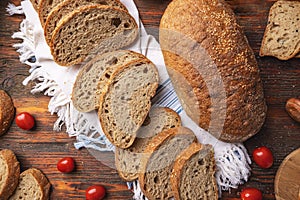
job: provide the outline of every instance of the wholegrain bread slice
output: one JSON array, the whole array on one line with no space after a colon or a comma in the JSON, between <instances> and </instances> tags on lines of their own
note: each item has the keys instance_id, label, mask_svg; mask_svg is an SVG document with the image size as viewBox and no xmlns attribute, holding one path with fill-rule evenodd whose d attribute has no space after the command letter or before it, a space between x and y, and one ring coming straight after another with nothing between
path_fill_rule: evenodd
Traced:
<instances>
[{"instance_id":1,"label":"wholegrain bread slice","mask_svg":"<svg viewBox=\"0 0 300 200\"><path fill-rule=\"evenodd\" d=\"M173 197L173 192L171 188L170 180L170 176L172 171L174 162L177 156L192 143L196 142L196 138L194 134L190 129L183 127L179 127L166 130L160 133L152 139L149 142L144 152L151 155L146 157L142 161L142 173L140 173L138 178L143 194L149 199L168 199Z\"/></svg>"},{"instance_id":2,"label":"wholegrain bread slice","mask_svg":"<svg viewBox=\"0 0 300 200\"><path fill-rule=\"evenodd\" d=\"M151 98L155 95L159 80L157 68L150 60L140 60L142 61L133 62L121 67L113 73L106 91L100 98L100 106L99 104L98 114L103 131L108 139L117 147L122 148L127 148L131 146L135 139L138 130L143 123L151 107Z\"/></svg>"},{"instance_id":3,"label":"wholegrain bread slice","mask_svg":"<svg viewBox=\"0 0 300 200\"><path fill-rule=\"evenodd\" d=\"M45 38L48 44L51 42L52 34L60 20L65 16L73 11L77 9L80 9L81 6L98 4L99 5L106 5L118 8L126 11L127 10L125 6L118 0L80 0L82 1L74 0L65 0L53 8L49 14L48 14L46 22L45 21L44 32Z\"/></svg>"},{"instance_id":4,"label":"wholegrain bread slice","mask_svg":"<svg viewBox=\"0 0 300 200\"><path fill-rule=\"evenodd\" d=\"M45 23L49 13L50 13L53 8L65 0L37 0L39 1L38 4L38 13L42 27L44 27ZM35 0L34 0L35 2L37 1Z\"/></svg>"},{"instance_id":5,"label":"wholegrain bread slice","mask_svg":"<svg viewBox=\"0 0 300 200\"><path fill-rule=\"evenodd\" d=\"M143 157L148 156L144 152L144 150L151 139L161 132L167 129L178 127L181 125L181 121L180 117L176 112L169 108L163 107L152 107L147 118L141 128L138 130L137 137L134 142L133 145L126 149L116 148L115 155L115 159L116 167L121 178L122 178L126 181L132 181L138 178L138 174L141 173L141 161Z\"/></svg>"},{"instance_id":6,"label":"wholegrain bread slice","mask_svg":"<svg viewBox=\"0 0 300 200\"><path fill-rule=\"evenodd\" d=\"M21 200L19 199L26 200L45 200L49 199L50 185L49 181L48 180L44 174L39 170L34 168L31 168L21 173L18 186L17 187L14 193L9 199L10 200Z\"/></svg>"},{"instance_id":7,"label":"wholegrain bread slice","mask_svg":"<svg viewBox=\"0 0 300 200\"><path fill-rule=\"evenodd\" d=\"M35 10L38 12L38 8L39 0L30 0L30 1L32 4Z\"/></svg>"},{"instance_id":8,"label":"wholegrain bread slice","mask_svg":"<svg viewBox=\"0 0 300 200\"><path fill-rule=\"evenodd\" d=\"M14 118L15 110L12 99L11 98L4 90L0 90L0 136L7 132Z\"/></svg>"},{"instance_id":9,"label":"wholegrain bread slice","mask_svg":"<svg viewBox=\"0 0 300 200\"><path fill-rule=\"evenodd\" d=\"M108 79L112 76L105 72L107 69L112 68L116 69L120 66L122 66L137 60L146 59L146 57L141 54L132 51L126 50L120 50L116 51L110 52L103 54L97 56L84 65L78 74L75 82L73 87L72 96L72 101L74 106L78 111L83 112L88 112L97 109L99 106L99 95L105 90L107 83L103 83L104 81L103 79ZM99 86L100 78L103 80L100 82L104 85Z\"/></svg>"},{"instance_id":10,"label":"wholegrain bread slice","mask_svg":"<svg viewBox=\"0 0 300 200\"><path fill-rule=\"evenodd\" d=\"M20 174L20 166L18 161L13 151L6 149L4 149L0 151L0 200L6 200L11 196L18 184L18 182Z\"/></svg>"},{"instance_id":11,"label":"wholegrain bread slice","mask_svg":"<svg viewBox=\"0 0 300 200\"><path fill-rule=\"evenodd\" d=\"M291 58L299 56L300 48L300 1L278 1L274 3L269 12L268 23L266 27L260 50L260 56L273 56L281 60L287 60Z\"/></svg>"},{"instance_id":12,"label":"wholegrain bread slice","mask_svg":"<svg viewBox=\"0 0 300 200\"><path fill-rule=\"evenodd\" d=\"M101 54L107 52L123 48L123 47L127 46L133 42L137 36L138 32L138 27L133 17L126 11L109 6L97 5L86 5L88 6L83 6L76 10L70 13L61 20L53 32L50 44L50 48L55 62L63 66L68 66L80 63L89 55L97 53Z\"/></svg>"},{"instance_id":13,"label":"wholegrain bread slice","mask_svg":"<svg viewBox=\"0 0 300 200\"><path fill-rule=\"evenodd\" d=\"M178 200L193 199L214 200L218 200L218 191L216 181L214 175L215 171L215 167L214 152L212 146L208 145L204 145L197 143L193 143L178 156L174 164L172 173L170 177L170 180L175 199Z\"/></svg>"}]
</instances>

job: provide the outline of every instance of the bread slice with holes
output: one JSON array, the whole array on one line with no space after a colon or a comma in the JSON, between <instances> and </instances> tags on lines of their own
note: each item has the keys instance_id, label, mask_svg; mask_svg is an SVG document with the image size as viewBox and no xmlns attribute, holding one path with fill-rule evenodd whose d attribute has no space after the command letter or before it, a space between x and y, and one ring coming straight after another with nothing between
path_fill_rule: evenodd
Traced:
<instances>
[{"instance_id":1,"label":"bread slice with holes","mask_svg":"<svg viewBox=\"0 0 300 200\"><path fill-rule=\"evenodd\" d=\"M144 152L151 155L146 157L142 160L142 173L140 173L138 178L143 194L149 199L168 199L174 196L171 187L170 181L170 177L176 157L185 149L190 145L195 142L196 142L196 138L194 134L190 129L183 127L179 127L166 130L160 133L152 139L149 142Z\"/></svg>"},{"instance_id":2,"label":"bread slice with holes","mask_svg":"<svg viewBox=\"0 0 300 200\"><path fill-rule=\"evenodd\" d=\"M100 103L99 102L100 98L99 97L105 89L107 85L107 80L112 75L105 71L112 71L111 68L116 69L121 66L125 65L136 60L147 59L146 57L141 54L132 51L126 50L119 50L117 51L110 52L103 54L97 56L84 65L78 74L75 82L73 87L72 96L72 101L74 106L78 111L83 112L89 112L98 108ZM101 86L100 83L100 77L101 79Z\"/></svg>"},{"instance_id":3,"label":"bread slice with holes","mask_svg":"<svg viewBox=\"0 0 300 200\"><path fill-rule=\"evenodd\" d=\"M118 0L80 0L82 1L74 0L65 0L56 6L55 6L48 15L45 23L44 30L45 40L46 38L47 43L50 43L52 36L52 34L60 20L62 20L64 16L65 16L73 11L77 9L80 9L81 6L98 4L96 5L106 5L118 8L127 11L126 7Z\"/></svg>"},{"instance_id":4,"label":"bread slice with holes","mask_svg":"<svg viewBox=\"0 0 300 200\"><path fill-rule=\"evenodd\" d=\"M36 11L38 12L38 8L39 0L30 0L31 3Z\"/></svg>"},{"instance_id":5,"label":"bread slice with holes","mask_svg":"<svg viewBox=\"0 0 300 200\"><path fill-rule=\"evenodd\" d=\"M299 56L300 48L300 1L278 1L274 3L269 12L268 23L266 27L260 50L260 56L273 56L281 60L287 60L291 58Z\"/></svg>"},{"instance_id":6,"label":"bread slice with holes","mask_svg":"<svg viewBox=\"0 0 300 200\"><path fill-rule=\"evenodd\" d=\"M9 199L10 200L18 200L22 199L27 200L49 200L50 184L48 180L44 174L39 170L34 168L31 168L21 173L18 186L17 187L14 193Z\"/></svg>"},{"instance_id":7,"label":"bread slice with holes","mask_svg":"<svg viewBox=\"0 0 300 200\"><path fill-rule=\"evenodd\" d=\"M38 0L38 5L37 7L38 9L38 13L42 27L44 27L45 23L49 13L50 13L53 8L65 0ZM34 5L36 4L35 2L37 2L36 0L33 0L34 2Z\"/></svg>"},{"instance_id":8,"label":"bread slice with holes","mask_svg":"<svg viewBox=\"0 0 300 200\"><path fill-rule=\"evenodd\" d=\"M18 184L20 173L20 166L18 161L13 151L6 149L4 149L0 151L0 200L6 200L11 196Z\"/></svg>"},{"instance_id":9,"label":"bread slice with holes","mask_svg":"<svg viewBox=\"0 0 300 200\"><path fill-rule=\"evenodd\" d=\"M112 74L107 84L108 86L106 92L100 96L100 103L98 111L98 114L103 131L112 144L120 148L129 148L135 140L137 132L143 123L150 110L151 104L151 98L155 95L159 80L158 72L156 66L149 60L144 59L139 61L133 62L126 65L122 66Z\"/></svg>"},{"instance_id":10,"label":"bread slice with holes","mask_svg":"<svg viewBox=\"0 0 300 200\"><path fill-rule=\"evenodd\" d=\"M139 130L138 129L137 137L134 142L133 145L126 149L116 148L115 155L115 161L116 167L121 178L122 178L126 181L132 181L138 178L138 174L141 173L141 162L142 158L146 156L144 150L151 139L152 138L161 132L168 129L173 128L179 127L181 125L181 121L180 117L176 112L169 108L163 107L152 107L150 111L148 116Z\"/></svg>"},{"instance_id":11,"label":"bread slice with holes","mask_svg":"<svg viewBox=\"0 0 300 200\"><path fill-rule=\"evenodd\" d=\"M63 66L68 66L80 63L86 59L88 55L92 55L97 53L101 54L119 49L120 49L133 43L137 36L138 32L138 27L133 17L126 11L109 6L99 5L86 5L88 6L83 6L70 13L61 20L53 32L50 44L50 48L55 62Z\"/></svg>"},{"instance_id":12,"label":"bread slice with holes","mask_svg":"<svg viewBox=\"0 0 300 200\"><path fill-rule=\"evenodd\" d=\"M215 170L215 165L214 152L212 146L208 145L204 145L197 143L192 143L189 147L179 154L174 164L170 179L173 193L176 200L195 199L199 199L218 200L218 190L215 177L214 178Z\"/></svg>"}]
</instances>

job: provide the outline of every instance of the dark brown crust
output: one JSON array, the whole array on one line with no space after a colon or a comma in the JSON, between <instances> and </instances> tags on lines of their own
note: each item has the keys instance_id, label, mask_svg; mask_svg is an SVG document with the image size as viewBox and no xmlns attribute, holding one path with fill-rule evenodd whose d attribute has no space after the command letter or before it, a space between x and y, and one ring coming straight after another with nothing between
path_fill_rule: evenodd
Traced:
<instances>
[{"instance_id":1,"label":"dark brown crust","mask_svg":"<svg viewBox=\"0 0 300 200\"><path fill-rule=\"evenodd\" d=\"M0 151L0 157L6 162L8 171L8 178L5 183L5 185L2 191L0 191L0 200L5 200L9 198L9 196L11 196L17 186L19 181L20 171L20 165L13 151L6 149Z\"/></svg>"},{"instance_id":2,"label":"dark brown crust","mask_svg":"<svg viewBox=\"0 0 300 200\"><path fill-rule=\"evenodd\" d=\"M185 150L178 156L174 164L172 173L170 177L170 180L175 199L180 200L180 184L183 171L183 167L184 167L191 157L203 149L204 145L201 144L197 142L196 142L194 143L193 143ZM214 177L212 177L214 180L214 186L216 190L216 196L218 196L217 186L216 181Z\"/></svg>"},{"instance_id":3,"label":"dark brown crust","mask_svg":"<svg viewBox=\"0 0 300 200\"><path fill-rule=\"evenodd\" d=\"M1 90L0 91L0 136L7 132L14 118L15 110L12 99L10 97L5 91Z\"/></svg>"},{"instance_id":4,"label":"dark brown crust","mask_svg":"<svg viewBox=\"0 0 300 200\"><path fill-rule=\"evenodd\" d=\"M162 47L166 65L175 89L187 114L201 127L207 130L218 139L228 142L243 142L258 132L263 125L266 115L266 105L263 92L262 82L260 78L259 69L253 52L242 30L236 21L234 13L228 5L222 0L203 0L199 1L183 0L175 0L170 3L163 16L160 25L160 43Z\"/></svg>"},{"instance_id":5,"label":"dark brown crust","mask_svg":"<svg viewBox=\"0 0 300 200\"><path fill-rule=\"evenodd\" d=\"M145 189L145 174L149 160L151 156L151 154L161 147L161 145L163 145L165 141L172 137L173 137L178 134L181 135L185 135L183 134L189 135L193 132L187 128L183 127L175 127L177 128L173 128L163 131L157 135L153 138L149 142L147 146L144 151L145 154L150 155L148 156L143 158L141 162L141 171L144 172L139 174L138 178L141 189L144 195L149 199L153 199L151 194L146 190ZM179 131L183 129L187 131ZM196 142L196 138L195 136L194 142Z\"/></svg>"}]
</instances>

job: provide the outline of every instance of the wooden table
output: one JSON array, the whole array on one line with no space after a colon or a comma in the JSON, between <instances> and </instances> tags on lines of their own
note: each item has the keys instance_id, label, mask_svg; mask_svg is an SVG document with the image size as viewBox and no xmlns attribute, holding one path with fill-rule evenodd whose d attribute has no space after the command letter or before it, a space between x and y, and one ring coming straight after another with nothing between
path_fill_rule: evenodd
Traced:
<instances>
[{"instance_id":1,"label":"wooden table","mask_svg":"<svg viewBox=\"0 0 300 200\"><path fill-rule=\"evenodd\" d=\"M22 171L31 167L39 168L46 174L52 185L51 199L84 199L85 188L93 184L102 184L108 189L107 199L131 199L132 193L127 188L126 184L119 177L115 170L96 160L86 149L76 150L73 145L74 138L69 138L65 132L53 132L52 127L57 117L46 111L49 99L41 94L34 95L30 93L31 86L23 86L22 82L29 74L29 67L19 62L18 55L12 45L17 42L10 36L19 29L19 24L23 18L23 15L7 16L5 9L9 0L0 0L0 7L0 80L0 88L5 90L12 96L17 113L27 111L33 114L37 121L37 127L31 131L24 131L20 129L13 123L8 133L0 139L0 149L5 148L12 149L16 154L21 164ZM249 40L250 44L253 48L261 70L261 75L264 85L264 89L268 107L267 119L262 129L257 135L245 142L247 149L251 152L255 147L266 145L273 151L275 159L274 164L270 169L261 169L256 164L252 164L252 175L247 183L236 189L223 193L222 199L238 199L241 189L245 187L256 187L263 191L264 199L274 199L274 179L277 169L286 155L300 146L300 124L295 122L289 117L284 108L287 99L300 96L300 60L294 59L287 61L281 61L270 57L262 58L258 56L259 49L267 19L269 8L275 2L270 0L230 0L229 3L235 11L239 22ZM140 12L141 18L149 33L158 38L158 28L160 19L163 12L170 0L134 0ZM57 171L56 166L57 161L64 156L72 156L76 161L76 172L69 174L63 174ZM19 0L11 0L14 4L19 4Z\"/></svg>"}]
</instances>

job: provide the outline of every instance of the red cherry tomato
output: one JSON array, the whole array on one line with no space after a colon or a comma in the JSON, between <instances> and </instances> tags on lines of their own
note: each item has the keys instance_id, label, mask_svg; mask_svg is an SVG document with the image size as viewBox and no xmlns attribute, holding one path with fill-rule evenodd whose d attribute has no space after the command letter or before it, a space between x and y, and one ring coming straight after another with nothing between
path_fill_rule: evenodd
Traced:
<instances>
[{"instance_id":1,"label":"red cherry tomato","mask_svg":"<svg viewBox=\"0 0 300 200\"><path fill-rule=\"evenodd\" d=\"M86 189L86 200L101 200L105 197L106 191L104 187L100 185L93 185Z\"/></svg>"},{"instance_id":2,"label":"red cherry tomato","mask_svg":"<svg viewBox=\"0 0 300 200\"><path fill-rule=\"evenodd\" d=\"M65 173L69 173L73 171L75 167L75 163L73 158L69 157L64 157L66 158L63 158L60 160L59 161L57 164L57 169L61 172Z\"/></svg>"},{"instance_id":3,"label":"red cherry tomato","mask_svg":"<svg viewBox=\"0 0 300 200\"><path fill-rule=\"evenodd\" d=\"M255 188L246 188L244 189L243 189L240 195L241 199L242 200L262 200L262 195L261 191Z\"/></svg>"},{"instance_id":4,"label":"red cherry tomato","mask_svg":"<svg viewBox=\"0 0 300 200\"><path fill-rule=\"evenodd\" d=\"M255 149L254 150L252 155L255 163L262 168L270 168L273 164L273 155L270 149L264 146L260 147L259 147Z\"/></svg>"},{"instance_id":5,"label":"red cherry tomato","mask_svg":"<svg viewBox=\"0 0 300 200\"><path fill-rule=\"evenodd\" d=\"M27 112L23 112L19 113L16 117L15 121L18 127L25 130L29 130L33 128L35 124L35 120L33 116Z\"/></svg>"}]
</instances>

